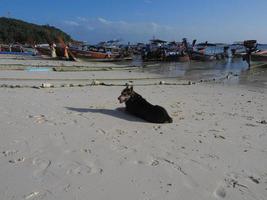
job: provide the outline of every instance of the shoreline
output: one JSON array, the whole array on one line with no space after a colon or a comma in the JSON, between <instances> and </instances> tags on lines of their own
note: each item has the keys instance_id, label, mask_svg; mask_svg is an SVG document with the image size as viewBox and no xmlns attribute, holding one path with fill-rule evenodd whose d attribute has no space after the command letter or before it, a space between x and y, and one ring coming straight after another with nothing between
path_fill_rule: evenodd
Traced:
<instances>
[{"instance_id":1,"label":"shoreline","mask_svg":"<svg viewBox=\"0 0 267 200\"><path fill-rule=\"evenodd\" d=\"M34 56L29 56L7 55L0 55L0 68L6 70L23 70L27 68L28 67L47 67L51 68L56 67L75 67L94 68L95 70L100 69L127 68L131 66L130 63L132 62L99 62L93 61L89 62L81 61L69 61L56 59L52 59L48 57Z\"/></svg>"},{"instance_id":2,"label":"shoreline","mask_svg":"<svg viewBox=\"0 0 267 200\"><path fill-rule=\"evenodd\" d=\"M52 60L26 56L12 56L0 55L0 84L12 84L12 80L18 84L22 81L33 82L37 81L39 85L46 80L60 82L58 83L73 81L71 84L88 84L95 80L109 84L116 83L122 84L130 81L139 82L139 79L145 79L149 80L155 79L154 84L158 82L180 82L185 83L190 81L192 83L209 82L244 85L250 87L267 88L267 80L266 82L267 72L266 67L257 67L247 70L246 64L239 59L235 59L226 61L212 62L169 63L147 63L142 67L135 66L135 64L140 65L140 63L132 62L125 63L93 62L75 62L60 60ZM139 84L144 84L144 80Z\"/></svg>"}]
</instances>

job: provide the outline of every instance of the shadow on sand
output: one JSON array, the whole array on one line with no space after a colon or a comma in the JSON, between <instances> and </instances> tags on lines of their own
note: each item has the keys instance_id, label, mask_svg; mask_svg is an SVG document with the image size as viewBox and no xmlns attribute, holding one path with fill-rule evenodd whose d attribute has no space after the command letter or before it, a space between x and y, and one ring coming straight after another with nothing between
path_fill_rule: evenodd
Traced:
<instances>
[{"instance_id":1,"label":"shadow on sand","mask_svg":"<svg viewBox=\"0 0 267 200\"><path fill-rule=\"evenodd\" d=\"M81 108L65 107L67 109L71 111L73 111L81 113L98 113L102 114L107 115L121 119L134 122L144 122L143 120L133 116L129 114L125 111L125 108L118 108L114 110L108 109L97 109L85 108Z\"/></svg>"}]
</instances>

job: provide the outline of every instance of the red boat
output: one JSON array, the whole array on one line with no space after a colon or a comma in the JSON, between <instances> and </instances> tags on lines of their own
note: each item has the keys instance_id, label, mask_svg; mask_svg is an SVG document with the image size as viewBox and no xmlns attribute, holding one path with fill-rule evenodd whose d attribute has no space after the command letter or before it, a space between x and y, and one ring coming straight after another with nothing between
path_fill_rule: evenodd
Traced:
<instances>
[{"instance_id":1,"label":"red boat","mask_svg":"<svg viewBox=\"0 0 267 200\"><path fill-rule=\"evenodd\" d=\"M262 61L266 62L267 60L267 50L262 50L264 51L259 51L251 54L251 60L254 61Z\"/></svg>"},{"instance_id":2,"label":"red boat","mask_svg":"<svg viewBox=\"0 0 267 200\"><path fill-rule=\"evenodd\" d=\"M120 56L119 52L115 52L110 50L104 49L95 48L91 48L88 50L82 50L75 48L70 47L69 49L68 47L68 52L71 57L79 59L86 61L114 61L121 60L121 56ZM36 47L37 51L42 55L46 55L51 56L51 50L49 46L50 45L40 45ZM62 58L64 58L64 48L59 45L55 46L57 57Z\"/></svg>"},{"instance_id":3,"label":"red boat","mask_svg":"<svg viewBox=\"0 0 267 200\"><path fill-rule=\"evenodd\" d=\"M88 50L90 51L81 50L70 48L69 50L76 58L81 59L111 59L116 57L115 55L110 52L106 52L94 51Z\"/></svg>"}]
</instances>

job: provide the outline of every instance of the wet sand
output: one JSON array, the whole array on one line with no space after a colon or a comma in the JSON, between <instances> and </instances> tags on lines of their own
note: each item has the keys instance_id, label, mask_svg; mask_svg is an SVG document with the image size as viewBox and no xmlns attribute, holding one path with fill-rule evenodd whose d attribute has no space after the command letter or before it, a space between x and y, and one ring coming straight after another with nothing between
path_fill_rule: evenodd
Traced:
<instances>
[{"instance_id":1,"label":"wet sand","mask_svg":"<svg viewBox=\"0 0 267 200\"><path fill-rule=\"evenodd\" d=\"M138 72L121 71L67 72L62 73L50 72L0 71L1 84L38 85L45 81L56 85L62 83L87 83L94 79L102 79L107 82L115 78L117 84L123 85L129 79L133 78L134 89L149 101L165 107L174 120L173 124L155 124L147 123L126 113L123 105L118 102L117 98L124 87L94 85L81 87L31 88L24 87L16 88L0 87L0 110L0 153L0 199L45 199L50 200L67 199L159 199L200 199L235 199L264 200L267 194L267 132L267 101L266 88L228 84L224 82L199 82L189 85L157 85L159 80L169 82L158 75ZM172 79L172 83L181 83L180 80ZM145 81L152 84L147 85L141 84ZM138 80L141 76L145 79Z\"/></svg>"},{"instance_id":2,"label":"wet sand","mask_svg":"<svg viewBox=\"0 0 267 200\"><path fill-rule=\"evenodd\" d=\"M78 62L73 61L69 61L56 59L52 60L51 58L47 57L35 56L13 55L5 55L0 54L0 65L1 69L12 70L24 70L29 67L51 67L49 68L58 67L63 67L61 68L70 67L68 68L75 67L80 67L97 69L114 68L121 67L119 68L128 67L130 62L126 63L114 62L92 62L76 61Z\"/></svg>"}]
</instances>

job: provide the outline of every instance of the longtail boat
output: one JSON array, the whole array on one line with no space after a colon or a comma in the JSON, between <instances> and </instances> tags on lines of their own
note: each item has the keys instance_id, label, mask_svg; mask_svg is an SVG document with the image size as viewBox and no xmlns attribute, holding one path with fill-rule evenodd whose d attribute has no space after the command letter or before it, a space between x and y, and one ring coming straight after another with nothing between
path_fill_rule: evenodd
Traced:
<instances>
[{"instance_id":1,"label":"longtail boat","mask_svg":"<svg viewBox=\"0 0 267 200\"><path fill-rule=\"evenodd\" d=\"M77 48L69 47L67 50L69 54L74 60L78 59L84 61L116 61L129 60L133 59L130 57L126 57L122 56L119 52L114 52L104 49L95 48L95 49L92 48L88 50L82 50ZM44 55L51 56L51 49L49 45L40 45L36 47L36 48L39 53L39 54ZM65 57L64 48L62 45L58 45L54 48L56 49L56 54L58 58L63 58Z\"/></svg>"},{"instance_id":2,"label":"longtail boat","mask_svg":"<svg viewBox=\"0 0 267 200\"><path fill-rule=\"evenodd\" d=\"M251 54L251 60L254 61L263 61L267 62L267 50L263 50L265 51L259 51Z\"/></svg>"}]
</instances>

